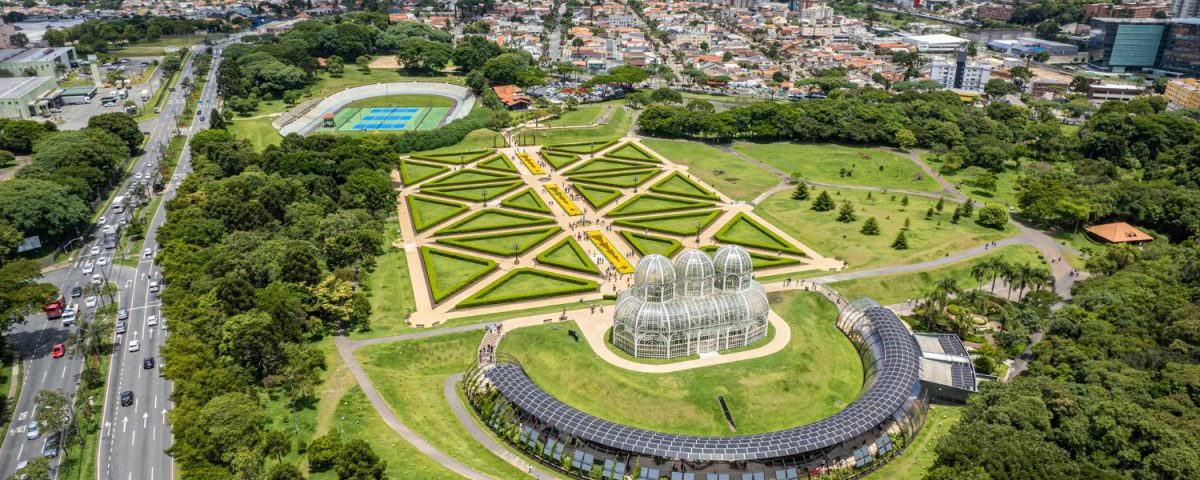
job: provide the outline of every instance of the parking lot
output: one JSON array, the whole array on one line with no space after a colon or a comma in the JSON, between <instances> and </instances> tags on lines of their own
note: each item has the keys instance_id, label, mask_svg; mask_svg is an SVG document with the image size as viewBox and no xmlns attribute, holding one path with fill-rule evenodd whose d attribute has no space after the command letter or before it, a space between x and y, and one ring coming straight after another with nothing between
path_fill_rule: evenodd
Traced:
<instances>
[{"instance_id":1,"label":"parking lot","mask_svg":"<svg viewBox=\"0 0 1200 480\"><path fill-rule=\"evenodd\" d=\"M120 89L113 87L101 87L89 104L65 105L60 108L61 111L52 114L55 121L61 121L59 128L63 130L75 130L84 128L91 117L99 114L122 111L122 106L125 100L132 100L140 106L143 102L140 96L141 90L146 89L152 96L162 80L161 70L156 69L149 82L140 85L135 84L127 91L131 91L125 99L117 100L113 106L105 108L100 100L105 97L112 96ZM159 58L155 57L130 57L128 62L107 67L101 66L99 70L102 80L106 79L109 71L124 66L125 78L136 79L150 65L142 66L141 62L151 63ZM80 66L80 74L89 74L90 66Z\"/></svg>"}]
</instances>

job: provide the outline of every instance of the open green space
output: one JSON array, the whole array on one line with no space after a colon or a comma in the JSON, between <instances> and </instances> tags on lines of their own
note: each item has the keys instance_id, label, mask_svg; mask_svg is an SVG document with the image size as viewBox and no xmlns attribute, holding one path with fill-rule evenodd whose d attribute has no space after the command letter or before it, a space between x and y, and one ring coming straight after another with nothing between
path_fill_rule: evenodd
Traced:
<instances>
[{"instance_id":1,"label":"open green space","mask_svg":"<svg viewBox=\"0 0 1200 480\"><path fill-rule=\"evenodd\" d=\"M580 193L593 208L599 209L620 197L623 194L618 190L602 187L583 184L573 184L575 190Z\"/></svg>"},{"instance_id":2,"label":"open green space","mask_svg":"<svg viewBox=\"0 0 1200 480\"><path fill-rule=\"evenodd\" d=\"M484 168L506 172L519 173L517 169L505 155L498 154L488 159L482 161L477 165L481 168Z\"/></svg>"},{"instance_id":3,"label":"open green space","mask_svg":"<svg viewBox=\"0 0 1200 480\"><path fill-rule=\"evenodd\" d=\"M804 256L804 252L750 217L741 212L734 217L713 236L717 240L724 243L730 243L748 247L792 253Z\"/></svg>"},{"instance_id":4,"label":"open green space","mask_svg":"<svg viewBox=\"0 0 1200 480\"><path fill-rule=\"evenodd\" d=\"M526 184L520 181L512 181L510 182L505 182L481 185L477 186L473 185L465 185L435 188L422 188L421 193L471 201L483 201L492 199L501 196L510 191Z\"/></svg>"},{"instance_id":5,"label":"open green space","mask_svg":"<svg viewBox=\"0 0 1200 480\"><path fill-rule=\"evenodd\" d=\"M506 207L538 213L550 214L551 212L549 208L543 200L538 196L531 186L503 200L501 204Z\"/></svg>"},{"instance_id":6,"label":"open green space","mask_svg":"<svg viewBox=\"0 0 1200 480\"><path fill-rule=\"evenodd\" d=\"M612 224L635 229L641 229L682 236L691 236L704 229L723 213L722 209L709 211L689 212L658 216L614 220Z\"/></svg>"},{"instance_id":7,"label":"open green space","mask_svg":"<svg viewBox=\"0 0 1200 480\"><path fill-rule=\"evenodd\" d=\"M909 160L900 155L874 148L854 147L831 144L808 144L778 143L766 144L738 143L733 149L796 178L830 184L870 186L883 188L935 192L943 188L926 172Z\"/></svg>"},{"instance_id":8,"label":"open green space","mask_svg":"<svg viewBox=\"0 0 1200 480\"><path fill-rule=\"evenodd\" d=\"M650 190L659 193L670 194L694 198L713 200L720 199L717 195L679 172L672 172L671 174L651 187Z\"/></svg>"},{"instance_id":9,"label":"open green space","mask_svg":"<svg viewBox=\"0 0 1200 480\"><path fill-rule=\"evenodd\" d=\"M459 247L500 256L520 254L525 252L561 231L558 226L546 228L511 232L493 233L437 239L437 243Z\"/></svg>"},{"instance_id":10,"label":"open green space","mask_svg":"<svg viewBox=\"0 0 1200 480\"><path fill-rule=\"evenodd\" d=\"M565 334L574 324L534 326L508 331L499 351L515 355L533 381L555 398L599 418L657 431L693 435L732 435L715 396L724 395L737 425L737 435L769 432L806 424L834 414L858 397L862 382L862 364L853 346L832 322L838 315L835 307L814 292L787 292L770 294L772 306L788 322L792 341L780 352L760 358L664 374L640 373L618 368L599 358L587 342L576 342Z\"/></svg>"},{"instance_id":11,"label":"open green space","mask_svg":"<svg viewBox=\"0 0 1200 480\"><path fill-rule=\"evenodd\" d=\"M535 259L540 263L545 264L589 274L599 274L599 270L576 241L569 236L563 240L538 255Z\"/></svg>"},{"instance_id":12,"label":"open green space","mask_svg":"<svg viewBox=\"0 0 1200 480\"><path fill-rule=\"evenodd\" d=\"M957 424L965 407L940 405L932 405L929 411L924 426L910 445L906 446L904 453L872 474L869 478L875 479L900 480L922 480L933 465L936 458L935 450L939 442L947 439L950 428Z\"/></svg>"},{"instance_id":13,"label":"open green space","mask_svg":"<svg viewBox=\"0 0 1200 480\"><path fill-rule=\"evenodd\" d=\"M278 145L282 142L282 138L272 124L274 117L257 117L243 118L235 117L227 125L227 130L236 137L248 140L258 151L272 145Z\"/></svg>"},{"instance_id":14,"label":"open green space","mask_svg":"<svg viewBox=\"0 0 1200 480\"><path fill-rule=\"evenodd\" d=\"M642 170L646 169L647 165L643 163L605 158L595 158L573 168L563 174L570 176L575 175L625 171L630 170Z\"/></svg>"},{"instance_id":15,"label":"open green space","mask_svg":"<svg viewBox=\"0 0 1200 480\"><path fill-rule=\"evenodd\" d=\"M571 177L572 181L589 183L622 188L629 188L641 185L658 175L661 171L656 169L627 171L618 173L612 173L581 175Z\"/></svg>"},{"instance_id":16,"label":"open green space","mask_svg":"<svg viewBox=\"0 0 1200 480\"><path fill-rule=\"evenodd\" d=\"M454 165L460 165L488 157L493 154L493 149L476 149L451 151L436 153L417 154L411 155L412 158Z\"/></svg>"},{"instance_id":17,"label":"open green space","mask_svg":"<svg viewBox=\"0 0 1200 480\"><path fill-rule=\"evenodd\" d=\"M427 247L420 247L421 255L429 285L435 302L439 302L459 291L480 278L489 273L497 267L496 262L490 260Z\"/></svg>"},{"instance_id":18,"label":"open green space","mask_svg":"<svg viewBox=\"0 0 1200 480\"><path fill-rule=\"evenodd\" d=\"M987 254L941 267L913 272L856 279L833 283L829 285L847 298L853 300L864 297L871 298L884 305L895 304L922 297L931 291L935 282L940 278L949 277L956 280L960 288L966 289L980 287L988 291L991 285L990 278L981 284L971 276L971 269L974 264L989 258L1000 258L1011 264L1034 264L1045 265L1041 254L1035 247L1023 245L1015 245L990 250Z\"/></svg>"},{"instance_id":19,"label":"open green space","mask_svg":"<svg viewBox=\"0 0 1200 480\"><path fill-rule=\"evenodd\" d=\"M463 140L453 145L425 151L416 152L412 152L413 155L425 155L460 151L465 149L470 150L498 148L502 148L507 146L507 140L498 132L488 129L479 129L471 132L465 136Z\"/></svg>"},{"instance_id":20,"label":"open green space","mask_svg":"<svg viewBox=\"0 0 1200 480\"><path fill-rule=\"evenodd\" d=\"M553 224L554 220L550 218L531 215L513 211L492 208L481 210L437 232L436 235L442 235L460 233L467 233L492 230L545 225Z\"/></svg>"},{"instance_id":21,"label":"open green space","mask_svg":"<svg viewBox=\"0 0 1200 480\"><path fill-rule=\"evenodd\" d=\"M720 191L732 199L747 202L754 200L757 196L781 183L779 177L767 169L726 152L702 143L677 140L643 139L643 144L675 163L688 166L688 173Z\"/></svg>"},{"instance_id":22,"label":"open green space","mask_svg":"<svg viewBox=\"0 0 1200 480\"><path fill-rule=\"evenodd\" d=\"M562 152L580 155L585 155L594 154L612 146L616 143L616 140L586 139L585 140L573 142L539 142L547 149Z\"/></svg>"},{"instance_id":23,"label":"open green space","mask_svg":"<svg viewBox=\"0 0 1200 480\"><path fill-rule=\"evenodd\" d=\"M551 272L527 268L520 268L511 271L466 299L458 303L457 307L462 308L537 299L572 294L592 292L598 288L597 282Z\"/></svg>"},{"instance_id":24,"label":"open green space","mask_svg":"<svg viewBox=\"0 0 1200 480\"><path fill-rule=\"evenodd\" d=\"M164 36L152 41L146 41L120 46L114 46L105 57L119 58L124 57L142 57L161 56L166 54L168 50L175 50L197 44L206 39L207 35L182 35L180 36Z\"/></svg>"},{"instance_id":25,"label":"open green space","mask_svg":"<svg viewBox=\"0 0 1200 480\"><path fill-rule=\"evenodd\" d=\"M395 247L393 243L397 234L397 226L394 222L386 225L385 229L388 239L384 246L382 255L377 256L375 267L364 272L362 284L366 291L371 307L370 318L371 334L389 335L408 328L405 322L409 314L415 310L415 302L407 256L404 249Z\"/></svg>"},{"instance_id":26,"label":"open green space","mask_svg":"<svg viewBox=\"0 0 1200 480\"><path fill-rule=\"evenodd\" d=\"M553 126L583 126L590 125L596 121L610 106L591 105L587 106L582 106L575 109L563 112L556 118L543 122L544 125ZM619 105L611 108L620 108Z\"/></svg>"},{"instance_id":27,"label":"open green space","mask_svg":"<svg viewBox=\"0 0 1200 480\"><path fill-rule=\"evenodd\" d=\"M927 261L1017 234L1016 228L1009 225L1002 231L980 226L975 223L976 217L960 219L958 224L951 223L955 203L946 200L942 213L935 210L931 218L926 219L927 211L937 205L937 200L918 196L908 196L909 205L905 208L901 204L906 195L843 189L827 189L831 197L839 206L847 199L855 209L856 220L848 223L837 222L838 210L819 212L811 209L811 200L791 200L791 190L776 193L755 208L756 213L794 238L824 255L848 261L850 269L871 268ZM908 249L898 250L890 247L907 218L910 227L905 232L908 243ZM875 216L880 228L880 235L860 234L864 221ZM819 192L810 188L810 198L816 198Z\"/></svg>"},{"instance_id":28,"label":"open green space","mask_svg":"<svg viewBox=\"0 0 1200 480\"><path fill-rule=\"evenodd\" d=\"M455 101L447 97L435 95L411 94L397 94L374 97L355 101L344 106L343 108L379 108L402 107L451 107L455 106Z\"/></svg>"},{"instance_id":29,"label":"open green space","mask_svg":"<svg viewBox=\"0 0 1200 480\"><path fill-rule=\"evenodd\" d=\"M403 183L406 185L413 185L421 181L442 173L449 169L448 167L440 165L430 164L404 159L399 160L399 169Z\"/></svg>"},{"instance_id":30,"label":"open green space","mask_svg":"<svg viewBox=\"0 0 1200 480\"><path fill-rule=\"evenodd\" d=\"M466 185L473 185L503 181L518 180L517 176L487 170L471 169L462 169L432 182L427 183L422 187L435 188Z\"/></svg>"},{"instance_id":31,"label":"open green space","mask_svg":"<svg viewBox=\"0 0 1200 480\"><path fill-rule=\"evenodd\" d=\"M452 412L443 392L444 382L451 375L461 373L476 359L476 351L483 333L479 330L363 347L354 354L390 408L406 425L439 450L459 460L477 470L504 480L527 479L527 474L493 454L471 437ZM427 478L421 475L408 477L390 471L391 478Z\"/></svg>"},{"instance_id":32,"label":"open green space","mask_svg":"<svg viewBox=\"0 0 1200 480\"><path fill-rule=\"evenodd\" d=\"M634 143L626 143L606 153L606 155L614 158L636 160L646 162L659 163L659 160Z\"/></svg>"},{"instance_id":33,"label":"open green space","mask_svg":"<svg viewBox=\"0 0 1200 480\"><path fill-rule=\"evenodd\" d=\"M467 210L467 206L459 203L421 196L411 195L407 199L415 230L421 232Z\"/></svg>"},{"instance_id":34,"label":"open green space","mask_svg":"<svg viewBox=\"0 0 1200 480\"><path fill-rule=\"evenodd\" d=\"M522 137L532 140L536 134L536 144L549 145L582 142L594 142L598 145L621 138L628 132L632 122L631 116L622 108L616 108L606 122L594 127L541 130L523 130L514 135L514 137Z\"/></svg>"},{"instance_id":35,"label":"open green space","mask_svg":"<svg viewBox=\"0 0 1200 480\"><path fill-rule=\"evenodd\" d=\"M621 230L620 234L640 255L644 256L652 254L656 254L670 257L680 250L682 244L675 239L638 233L626 230Z\"/></svg>"},{"instance_id":36,"label":"open green space","mask_svg":"<svg viewBox=\"0 0 1200 480\"><path fill-rule=\"evenodd\" d=\"M751 259L752 268L757 271L758 270L780 267L797 265L803 263L799 260L794 258L782 257L754 252L748 252ZM707 245L699 249L713 256L721 246L713 245Z\"/></svg>"},{"instance_id":37,"label":"open green space","mask_svg":"<svg viewBox=\"0 0 1200 480\"><path fill-rule=\"evenodd\" d=\"M634 196L609 212L606 216L613 217L665 213L676 211L710 208L714 206L711 202L707 202L678 198L646 193L642 193Z\"/></svg>"},{"instance_id":38,"label":"open green space","mask_svg":"<svg viewBox=\"0 0 1200 480\"><path fill-rule=\"evenodd\" d=\"M557 152L544 149L538 153L543 157L558 170L577 161L581 158L580 156L563 152Z\"/></svg>"}]
</instances>

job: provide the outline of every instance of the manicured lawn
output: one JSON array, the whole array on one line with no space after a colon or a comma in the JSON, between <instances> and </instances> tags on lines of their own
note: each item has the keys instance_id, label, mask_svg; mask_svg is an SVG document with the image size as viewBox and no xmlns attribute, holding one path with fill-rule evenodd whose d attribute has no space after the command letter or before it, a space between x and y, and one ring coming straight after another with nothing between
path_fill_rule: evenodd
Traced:
<instances>
[{"instance_id":1,"label":"manicured lawn","mask_svg":"<svg viewBox=\"0 0 1200 480\"><path fill-rule=\"evenodd\" d=\"M598 158L590 160L571 169L564 174L568 175L591 174L598 173L645 169L648 166L644 163L614 159L606 158Z\"/></svg>"},{"instance_id":2,"label":"manicured lawn","mask_svg":"<svg viewBox=\"0 0 1200 480\"><path fill-rule=\"evenodd\" d=\"M947 436L949 429L959 422L964 407L940 405L933 405L930 410L923 428L901 456L881 468L869 477L873 479L902 480L921 480L936 460L935 450L939 442Z\"/></svg>"},{"instance_id":3,"label":"manicured lawn","mask_svg":"<svg viewBox=\"0 0 1200 480\"><path fill-rule=\"evenodd\" d=\"M603 187L580 184L575 184L574 187L576 191L582 195L593 208L599 209L623 195L620 191Z\"/></svg>"},{"instance_id":4,"label":"manicured lawn","mask_svg":"<svg viewBox=\"0 0 1200 480\"><path fill-rule=\"evenodd\" d=\"M741 143L732 147L737 151L756 159L794 177L817 182L833 184L870 186L885 188L935 192L943 188L915 164L900 155L872 148L851 147L831 144L803 144L783 143L763 144ZM848 171L850 175L840 175L841 171Z\"/></svg>"},{"instance_id":5,"label":"manicured lawn","mask_svg":"<svg viewBox=\"0 0 1200 480\"><path fill-rule=\"evenodd\" d=\"M462 308L544 298L572 294L592 292L597 289L597 282L530 268L520 268L511 271L458 304Z\"/></svg>"},{"instance_id":6,"label":"manicured lawn","mask_svg":"<svg viewBox=\"0 0 1200 480\"><path fill-rule=\"evenodd\" d=\"M518 177L508 174L488 170L476 169L463 169L436 180L425 184L423 187L436 188L451 186L469 185L503 181L516 180Z\"/></svg>"},{"instance_id":7,"label":"manicured lawn","mask_svg":"<svg viewBox=\"0 0 1200 480\"><path fill-rule=\"evenodd\" d=\"M586 342L575 342L565 334L574 324L536 326L509 331L500 346L501 352L515 355L534 381L557 399L600 418L659 431L695 435L733 435L725 421L716 396L725 396L741 435L773 431L813 422L839 411L858 396L862 381L862 365L852 345L834 325L835 308L816 294L807 292L789 292L771 295L773 306L791 324L793 340L783 351L761 358L667 374L642 374L618 368L600 359Z\"/></svg>"},{"instance_id":8,"label":"manicured lawn","mask_svg":"<svg viewBox=\"0 0 1200 480\"><path fill-rule=\"evenodd\" d=\"M478 186L468 185L448 186L437 188L422 188L421 193L436 195L462 200L479 202L492 199L501 196L510 191L520 186L524 186L525 182L513 181Z\"/></svg>"},{"instance_id":9,"label":"manicured lawn","mask_svg":"<svg viewBox=\"0 0 1200 480\"><path fill-rule=\"evenodd\" d=\"M629 159L633 159L655 163L659 163L658 160L647 152L643 151L640 147L633 143L626 143L611 151L605 154L616 158Z\"/></svg>"},{"instance_id":10,"label":"manicured lawn","mask_svg":"<svg viewBox=\"0 0 1200 480\"><path fill-rule=\"evenodd\" d=\"M167 54L166 48L184 48L203 41L206 37L202 35L189 35L187 36L178 36L162 37L157 40L148 42L140 42L135 44L117 48L110 51L108 55L102 56L115 58L124 57L143 57L162 56Z\"/></svg>"},{"instance_id":11,"label":"manicured lawn","mask_svg":"<svg viewBox=\"0 0 1200 480\"><path fill-rule=\"evenodd\" d=\"M801 201L790 199L791 191L778 192L756 207L755 212L799 241L815 249L823 255L847 260L851 269L870 268L922 262L1014 235L1018 232L1010 225L1002 231L980 226L974 222L977 216L961 219L957 225L950 222L956 203L946 201L943 213L937 213L928 221L925 216L928 209L935 206L937 200L909 195L909 206L901 211L902 194L872 192L842 189L827 189L831 197L840 206L843 200L849 200L855 208L857 220L849 223L837 222L838 209L819 213L811 209L811 200ZM895 250L890 247L907 218L910 222L910 227L906 234L909 246L908 250ZM864 221L872 215L880 225L880 234L875 236L860 234ZM821 190L810 188L810 197L815 199Z\"/></svg>"},{"instance_id":12,"label":"manicured lawn","mask_svg":"<svg viewBox=\"0 0 1200 480\"><path fill-rule=\"evenodd\" d=\"M687 235L696 235L698 230L702 230L720 216L723 210L710 210L712 211L689 212L658 216L614 220L612 224L636 230L641 229L682 236Z\"/></svg>"},{"instance_id":13,"label":"manicured lawn","mask_svg":"<svg viewBox=\"0 0 1200 480\"><path fill-rule=\"evenodd\" d=\"M272 117L252 118L244 118L234 117L227 127L228 131L238 137L247 139L256 149L261 150L271 145L280 145L282 138L271 123L276 119Z\"/></svg>"},{"instance_id":14,"label":"manicured lawn","mask_svg":"<svg viewBox=\"0 0 1200 480\"><path fill-rule=\"evenodd\" d=\"M488 209L479 211L453 224L438 232L438 235L481 231L532 226L554 224L553 220L547 217L535 216L514 211L498 209Z\"/></svg>"},{"instance_id":15,"label":"manicured lawn","mask_svg":"<svg viewBox=\"0 0 1200 480\"><path fill-rule=\"evenodd\" d=\"M435 302L439 302L459 291L496 268L496 262L486 259L421 246L421 251L425 270Z\"/></svg>"},{"instance_id":16,"label":"manicured lawn","mask_svg":"<svg viewBox=\"0 0 1200 480\"><path fill-rule=\"evenodd\" d=\"M437 242L442 244L451 245L500 256L508 256L525 252L561 231L558 226L548 228L497 233L438 239ZM517 247L514 253L514 246Z\"/></svg>"},{"instance_id":17,"label":"manicured lawn","mask_svg":"<svg viewBox=\"0 0 1200 480\"><path fill-rule=\"evenodd\" d=\"M413 155L446 153L497 147L507 147L507 142L504 137L497 132L489 129L479 129L471 132L461 141L453 145L432 150L417 152L409 152Z\"/></svg>"},{"instance_id":18,"label":"manicured lawn","mask_svg":"<svg viewBox=\"0 0 1200 480\"><path fill-rule=\"evenodd\" d=\"M1021 264L1045 264L1039 251L1034 247L1022 245L1015 245L997 249L984 255L945 266L928 270L899 274L858 279L832 283L830 286L851 300L865 297L872 298L884 306L900 303L923 296L930 291L937 280L946 276L956 279L960 288L973 288L980 287L980 283L973 278L970 272L973 265L986 258L999 257L1010 263ZM983 289L990 289L990 278L983 283Z\"/></svg>"},{"instance_id":19,"label":"manicured lawn","mask_svg":"<svg viewBox=\"0 0 1200 480\"><path fill-rule=\"evenodd\" d=\"M423 231L465 211L467 208L464 204L431 198L412 195L407 198L415 230L419 232Z\"/></svg>"},{"instance_id":20,"label":"manicured lawn","mask_svg":"<svg viewBox=\"0 0 1200 480\"><path fill-rule=\"evenodd\" d=\"M1001 172L992 172L996 177L996 188L992 191L986 191L971 184L977 176L985 171L981 168L974 168L962 169L952 172L945 171L941 162L934 160L934 156L926 154L921 157L933 168L937 169L940 175L950 181L964 194L977 201L985 203L995 203L1014 208L1017 204L1017 186L1022 176L1019 172L1013 169L1006 169Z\"/></svg>"},{"instance_id":21,"label":"manicured lawn","mask_svg":"<svg viewBox=\"0 0 1200 480\"><path fill-rule=\"evenodd\" d=\"M405 322L407 315L416 309L406 254L403 249L393 248L390 240L384 248L384 253L376 258L376 267L364 275L363 283L366 287L371 308L370 324L371 334L386 335L394 334L408 328ZM385 233L389 239L394 239L397 225L390 222L385 228Z\"/></svg>"},{"instance_id":22,"label":"manicured lawn","mask_svg":"<svg viewBox=\"0 0 1200 480\"><path fill-rule=\"evenodd\" d=\"M536 134L536 143L542 145L581 142L592 142L601 143L617 139L625 136L631 124L631 116L622 108L616 108L605 123L591 128L580 128L549 130L523 130L513 137L523 135L531 141Z\"/></svg>"},{"instance_id":23,"label":"manicured lawn","mask_svg":"<svg viewBox=\"0 0 1200 480\"><path fill-rule=\"evenodd\" d=\"M675 211L712 207L713 203L652 194L639 194L634 196L608 213L609 217L645 214L664 213Z\"/></svg>"},{"instance_id":24,"label":"manicured lawn","mask_svg":"<svg viewBox=\"0 0 1200 480\"><path fill-rule=\"evenodd\" d=\"M776 175L767 170L728 153L701 143L675 140L645 139L641 142L674 163L689 166L688 173L735 200L748 202L778 184L780 180Z\"/></svg>"},{"instance_id":25,"label":"manicured lawn","mask_svg":"<svg viewBox=\"0 0 1200 480\"><path fill-rule=\"evenodd\" d=\"M714 200L718 199L717 195L710 191L678 172L673 172L671 175L652 186L650 190L655 192L671 194L688 197Z\"/></svg>"},{"instance_id":26,"label":"manicured lawn","mask_svg":"<svg viewBox=\"0 0 1200 480\"><path fill-rule=\"evenodd\" d=\"M802 262L798 259L761 254L756 252L749 252L752 264L752 268L756 271L769 268L796 265ZM711 255L715 255L716 251L721 247L714 245L701 247L701 250Z\"/></svg>"},{"instance_id":27,"label":"manicured lawn","mask_svg":"<svg viewBox=\"0 0 1200 480\"><path fill-rule=\"evenodd\" d=\"M620 231L621 236L627 241L643 256L653 254L657 254L670 257L681 248L680 242L671 238L649 235L628 231Z\"/></svg>"},{"instance_id":28,"label":"manicured lawn","mask_svg":"<svg viewBox=\"0 0 1200 480\"><path fill-rule=\"evenodd\" d=\"M433 176L444 172L449 169L447 166L424 163L413 160L400 160L400 172L402 177L402 181L407 185L413 185Z\"/></svg>"},{"instance_id":29,"label":"manicured lawn","mask_svg":"<svg viewBox=\"0 0 1200 480\"><path fill-rule=\"evenodd\" d=\"M509 197L502 201L503 206L536 213L550 214L551 212L549 208L545 203L532 188L528 188Z\"/></svg>"},{"instance_id":30,"label":"manicured lawn","mask_svg":"<svg viewBox=\"0 0 1200 480\"><path fill-rule=\"evenodd\" d=\"M407 94L403 95L391 95L375 97L356 101L349 104L343 108L408 107L453 107L455 103L452 99L445 97L434 95Z\"/></svg>"},{"instance_id":31,"label":"manicured lawn","mask_svg":"<svg viewBox=\"0 0 1200 480\"><path fill-rule=\"evenodd\" d=\"M1052 233L1053 238L1060 244L1072 247L1080 251L1083 254L1079 256L1064 252L1064 257L1073 268L1080 270L1085 270L1087 259L1093 256L1102 255L1106 252L1108 245L1098 243L1087 236L1081 227L1078 232L1069 232L1063 231Z\"/></svg>"},{"instance_id":32,"label":"manicured lawn","mask_svg":"<svg viewBox=\"0 0 1200 480\"><path fill-rule=\"evenodd\" d=\"M544 122L545 125L554 126L574 126L591 125L609 106L583 106L571 111L565 111L557 118ZM619 105L614 108L620 108Z\"/></svg>"},{"instance_id":33,"label":"manicured lawn","mask_svg":"<svg viewBox=\"0 0 1200 480\"><path fill-rule=\"evenodd\" d=\"M590 183L621 188L629 188L644 184L652 178L660 174L661 170L653 168L651 169L637 170L613 173L604 173L585 175L580 175L571 177L572 181Z\"/></svg>"},{"instance_id":34,"label":"manicured lawn","mask_svg":"<svg viewBox=\"0 0 1200 480\"><path fill-rule=\"evenodd\" d=\"M586 273L599 274L598 269L581 247L572 237L568 237L536 256L537 262Z\"/></svg>"},{"instance_id":35,"label":"manicured lawn","mask_svg":"<svg viewBox=\"0 0 1200 480\"><path fill-rule=\"evenodd\" d=\"M443 393L443 385L446 378L453 374L464 372L475 359L475 353L483 331L472 331L366 347L357 350L356 356L376 387L394 412L404 423L440 450L477 470L502 479L525 479L527 475L491 453L473 439L453 414ZM420 476L408 476L391 472L391 478L424 478Z\"/></svg>"},{"instance_id":36,"label":"manicured lawn","mask_svg":"<svg viewBox=\"0 0 1200 480\"><path fill-rule=\"evenodd\" d=\"M736 217L723 227L714 235L715 239L721 242L780 252L789 252L794 254L803 255L804 253L785 239L772 232L755 220L739 212Z\"/></svg>"}]
</instances>

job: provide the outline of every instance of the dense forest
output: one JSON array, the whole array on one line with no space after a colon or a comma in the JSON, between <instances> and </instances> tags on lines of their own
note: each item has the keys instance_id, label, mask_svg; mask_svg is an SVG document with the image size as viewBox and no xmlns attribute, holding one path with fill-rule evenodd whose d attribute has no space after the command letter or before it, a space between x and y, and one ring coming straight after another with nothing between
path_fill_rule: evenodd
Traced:
<instances>
[{"instance_id":1,"label":"dense forest","mask_svg":"<svg viewBox=\"0 0 1200 480\"><path fill-rule=\"evenodd\" d=\"M395 194L389 175L395 156L386 140L343 136L286 137L282 143L257 153L248 142L221 130L208 130L196 135L191 142L195 171L183 182L176 198L167 204L168 221L159 232L161 248L158 258L167 287L162 294L164 315L172 319L172 334L163 350L167 376L175 381L175 409L169 414L176 441L170 450L186 479L258 478L268 473L263 459L286 454L296 445L314 458L323 445L336 451L328 468L360 470L369 474L339 478L377 478L384 468L367 445L357 442L314 441L270 428L263 401L270 393L296 408L310 400L325 368L323 354L311 346L311 341L339 331L366 329L370 306L356 282L361 269L370 268L383 247L383 220L395 213ZM268 478L294 478L296 466L272 462Z\"/></svg>"}]
</instances>

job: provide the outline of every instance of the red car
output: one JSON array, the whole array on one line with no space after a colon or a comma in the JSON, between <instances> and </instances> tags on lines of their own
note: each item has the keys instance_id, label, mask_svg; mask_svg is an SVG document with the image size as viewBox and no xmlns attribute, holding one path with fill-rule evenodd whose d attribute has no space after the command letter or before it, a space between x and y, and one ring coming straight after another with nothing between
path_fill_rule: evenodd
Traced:
<instances>
[{"instance_id":1,"label":"red car","mask_svg":"<svg viewBox=\"0 0 1200 480\"><path fill-rule=\"evenodd\" d=\"M65 348L64 344L60 344L53 345L52 354L52 358L59 358L65 355Z\"/></svg>"}]
</instances>

